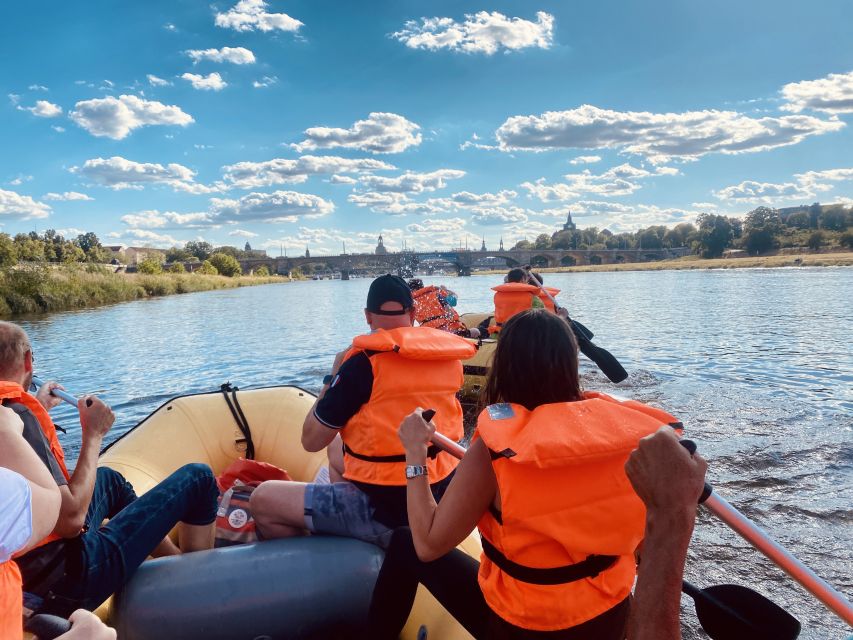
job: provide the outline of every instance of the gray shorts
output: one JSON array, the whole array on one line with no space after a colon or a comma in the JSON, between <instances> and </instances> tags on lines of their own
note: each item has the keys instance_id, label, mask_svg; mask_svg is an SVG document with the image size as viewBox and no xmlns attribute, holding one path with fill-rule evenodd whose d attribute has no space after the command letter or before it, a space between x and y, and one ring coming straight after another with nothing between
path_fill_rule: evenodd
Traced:
<instances>
[{"instance_id":1,"label":"gray shorts","mask_svg":"<svg viewBox=\"0 0 853 640\"><path fill-rule=\"evenodd\" d=\"M304 515L306 528L313 533L326 534L355 538L386 548L390 540L393 530L373 518L374 510L367 495L348 481L331 484L307 484L305 491Z\"/></svg>"}]
</instances>

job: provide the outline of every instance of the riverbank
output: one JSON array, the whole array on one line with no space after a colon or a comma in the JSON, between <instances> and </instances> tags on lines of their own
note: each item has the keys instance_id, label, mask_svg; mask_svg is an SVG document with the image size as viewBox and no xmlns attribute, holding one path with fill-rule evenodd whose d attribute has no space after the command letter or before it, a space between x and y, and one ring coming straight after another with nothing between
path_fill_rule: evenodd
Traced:
<instances>
[{"instance_id":1,"label":"riverbank","mask_svg":"<svg viewBox=\"0 0 853 640\"><path fill-rule=\"evenodd\" d=\"M542 268L538 271L554 273L577 272L649 271L677 270L720 269L796 267L837 266L853 266L853 252L839 252L837 253L811 253L735 258L704 259L697 256L687 256L675 259L650 262L574 266L570 267ZM492 274L505 273L502 271L479 272Z\"/></svg>"},{"instance_id":2,"label":"riverbank","mask_svg":"<svg viewBox=\"0 0 853 640\"><path fill-rule=\"evenodd\" d=\"M217 275L181 274L165 273L156 275L113 273L102 268L75 266L48 268L36 266L16 269L0 273L0 318L6 318L27 314L62 311L124 302L160 296L287 282L286 278L274 276L265 277L241 276L232 278Z\"/></svg>"}]
</instances>

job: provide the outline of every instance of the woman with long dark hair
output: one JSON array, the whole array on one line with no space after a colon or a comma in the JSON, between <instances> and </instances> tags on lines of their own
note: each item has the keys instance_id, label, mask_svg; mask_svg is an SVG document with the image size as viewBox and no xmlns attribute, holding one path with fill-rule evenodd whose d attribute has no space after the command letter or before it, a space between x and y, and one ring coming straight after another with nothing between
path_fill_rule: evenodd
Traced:
<instances>
[{"instance_id":1,"label":"woman with long dark hair","mask_svg":"<svg viewBox=\"0 0 853 640\"><path fill-rule=\"evenodd\" d=\"M579 383L577 343L566 321L544 310L530 310L515 315L504 325L483 395L484 405L473 441L439 505L429 491L428 479L417 471L423 468L434 427L417 410L405 419L398 430L407 456L407 500L409 527L395 531L372 597L369 638L397 638L410 613L418 583L422 583L475 638L533 638L617 640L624 638L630 594L636 571L634 552L644 533L644 511L624 472L625 461L639 439L676 420L664 412L632 401L620 402L602 394L583 392ZM484 546L480 562L456 548L477 526Z\"/></svg>"}]
</instances>

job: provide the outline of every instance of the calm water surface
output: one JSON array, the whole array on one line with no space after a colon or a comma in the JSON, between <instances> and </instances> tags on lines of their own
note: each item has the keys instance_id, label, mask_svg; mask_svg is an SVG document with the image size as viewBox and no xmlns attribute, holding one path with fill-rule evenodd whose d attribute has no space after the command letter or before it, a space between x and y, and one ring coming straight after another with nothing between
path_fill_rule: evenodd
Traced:
<instances>
[{"instance_id":1,"label":"calm water surface","mask_svg":"<svg viewBox=\"0 0 853 640\"><path fill-rule=\"evenodd\" d=\"M632 373L628 381L612 386L587 360L582 363L585 387L628 395L664 407L681 418L711 465L708 478L722 494L850 598L853 594L853 323L853 270L846 268L547 274L547 284L564 289L560 299ZM292 383L316 392L336 353L365 328L362 311L369 281L369 280L301 282L169 297L30 319L22 323L31 335L40 376L59 380L73 393L101 393L119 415L113 438L132 426L173 395L214 390L225 380L242 387ZM796 615L804 625L803 638L844 638L850 630L711 516L701 515L688 561L688 579L700 586L733 582L756 588ZM460 312L491 309L491 286L499 283L499 276L432 279L457 291ZM703 638L690 606L684 607L687 638ZM74 426L75 414L65 406L56 412L59 425ZM63 440L73 459L80 439L72 430Z\"/></svg>"}]
</instances>

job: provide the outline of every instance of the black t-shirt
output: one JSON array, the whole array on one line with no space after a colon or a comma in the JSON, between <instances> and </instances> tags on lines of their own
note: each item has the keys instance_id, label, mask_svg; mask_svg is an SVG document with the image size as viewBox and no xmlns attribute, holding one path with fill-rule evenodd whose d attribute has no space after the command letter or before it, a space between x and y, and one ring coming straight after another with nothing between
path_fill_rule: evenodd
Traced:
<instances>
[{"instance_id":1,"label":"black t-shirt","mask_svg":"<svg viewBox=\"0 0 853 640\"><path fill-rule=\"evenodd\" d=\"M319 401L314 410L315 417L324 425L333 429L342 429L369 400L372 393L373 375L369 352L362 352L353 356L343 363L323 397ZM405 486L389 486L358 482L352 483L367 494L375 511L374 518L385 525L394 528L408 524ZM438 502L452 479L451 473L448 477L431 485L433 495Z\"/></svg>"},{"instance_id":2,"label":"black t-shirt","mask_svg":"<svg viewBox=\"0 0 853 640\"><path fill-rule=\"evenodd\" d=\"M49 442L34 414L24 405L18 403L8 403L7 407L19 415L23 423L23 437L50 471L58 486L66 485L67 481L58 462L51 451Z\"/></svg>"}]
</instances>

